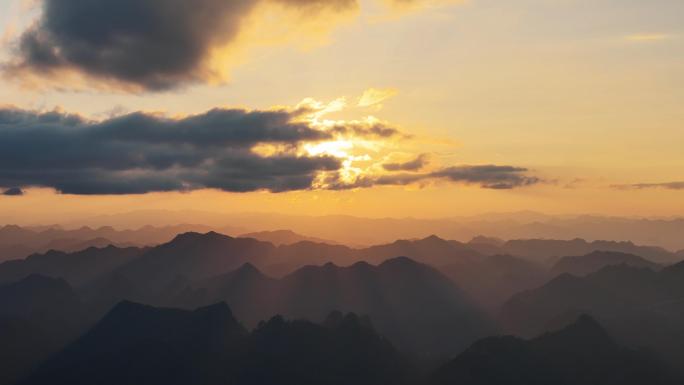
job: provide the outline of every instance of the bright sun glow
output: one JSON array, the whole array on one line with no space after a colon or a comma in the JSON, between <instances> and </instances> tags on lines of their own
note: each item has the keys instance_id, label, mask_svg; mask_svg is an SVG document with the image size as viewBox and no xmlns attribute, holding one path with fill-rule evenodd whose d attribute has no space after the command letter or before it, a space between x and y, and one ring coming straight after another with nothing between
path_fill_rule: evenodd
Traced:
<instances>
[{"instance_id":1,"label":"bright sun glow","mask_svg":"<svg viewBox=\"0 0 684 385\"><path fill-rule=\"evenodd\" d=\"M349 151L353 149L355 144L350 140L337 140L333 141L316 143L310 143L303 146L308 155L313 156L330 155L338 158L347 159L351 157Z\"/></svg>"}]
</instances>

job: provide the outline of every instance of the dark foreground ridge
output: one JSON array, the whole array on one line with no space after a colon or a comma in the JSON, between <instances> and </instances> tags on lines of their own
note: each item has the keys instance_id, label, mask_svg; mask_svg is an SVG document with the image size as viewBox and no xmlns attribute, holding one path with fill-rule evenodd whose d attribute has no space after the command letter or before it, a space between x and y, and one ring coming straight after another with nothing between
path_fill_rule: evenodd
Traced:
<instances>
[{"instance_id":1,"label":"dark foreground ridge","mask_svg":"<svg viewBox=\"0 0 684 385\"><path fill-rule=\"evenodd\" d=\"M142 384L154 385L287 384L368 384L403 384L410 378L407 363L388 341L378 335L368 321L353 314L332 313L322 325L306 321L287 321L278 315L263 323L250 333L236 320L225 302L191 311L159 308L122 301L86 334L45 363L22 384L29 385L89 384L112 385Z\"/></svg>"},{"instance_id":2,"label":"dark foreground ridge","mask_svg":"<svg viewBox=\"0 0 684 385\"><path fill-rule=\"evenodd\" d=\"M574 323L559 331L545 334L532 340L524 340L510 336L486 338L476 343L455 359L442 367L431 377L430 384L435 385L465 384L470 385L545 385L550 384L573 385L613 385L676 384L680 383L668 369L654 358L645 353L620 347L596 321L589 316L583 315Z\"/></svg>"}]
</instances>

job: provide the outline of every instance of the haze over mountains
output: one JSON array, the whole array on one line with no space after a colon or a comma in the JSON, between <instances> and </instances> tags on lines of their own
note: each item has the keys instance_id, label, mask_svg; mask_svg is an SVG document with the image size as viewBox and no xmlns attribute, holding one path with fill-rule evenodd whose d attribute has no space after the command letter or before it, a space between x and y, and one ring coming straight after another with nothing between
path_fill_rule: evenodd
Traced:
<instances>
[{"instance_id":1,"label":"haze over mountains","mask_svg":"<svg viewBox=\"0 0 684 385\"><path fill-rule=\"evenodd\" d=\"M649 268L629 266L625 264L609 266L584 277L562 274L541 287L513 295L502 307L499 322L506 332L527 336L532 336L566 323L579 313L586 313L595 317L614 335L626 343L651 349L672 362L680 362L684 357L684 326L684 261L655 272Z\"/></svg>"},{"instance_id":2,"label":"haze over mountains","mask_svg":"<svg viewBox=\"0 0 684 385\"><path fill-rule=\"evenodd\" d=\"M425 383L504 384L512 376L528 383L590 384L610 383L652 377L653 383L678 384L676 362L682 359L684 278L677 254L658 247L636 245L630 242L567 240L507 240L480 235L467 242L444 239L434 235L365 247L348 247L290 231L260 232L233 237L215 232L181 232L163 241L175 228L144 227L139 230L79 229L85 236L104 231L117 241L141 239L151 233L158 245L89 247L75 252L50 251L0 263L0 321L6 342L0 353L6 359L0 384L86 384L185 383L221 384L230 379L239 384L284 383ZM79 233L74 230L5 227L0 230L24 236L13 239L32 244L44 234ZM509 333L529 338L567 327L562 331L528 341L498 335Z\"/></svg>"},{"instance_id":3,"label":"haze over mountains","mask_svg":"<svg viewBox=\"0 0 684 385\"><path fill-rule=\"evenodd\" d=\"M143 226L136 229L117 230L110 226L105 226L94 228L84 226L72 229L66 229L59 226L24 227L13 225L0 226L0 261L21 258L36 253L44 253L50 250L69 252L78 251L91 247L97 247L101 248L110 245L123 247L153 245L167 242L180 233L192 230L199 231L204 230L209 232L209 227L203 226L177 225L161 227Z\"/></svg>"},{"instance_id":4,"label":"haze over mountains","mask_svg":"<svg viewBox=\"0 0 684 385\"><path fill-rule=\"evenodd\" d=\"M577 238L589 240L630 241L636 244L659 246L672 251L684 250L684 241L681 235L684 230L684 218L649 218L611 217L596 215L551 215L528 211L509 213L492 213L473 216L436 219L402 218L367 218L338 215L306 216L287 215L272 213L226 213L191 210L136 210L130 212L89 217L57 223L70 229L86 226L94 228L109 226L119 229L135 229L150 225L157 227L162 227L196 223L205 227L184 230L205 232L211 230L235 236L252 232L271 231L287 229L306 236L324 239L352 245L368 245L388 243L398 239L422 238L434 234L446 239L453 239L465 242L480 235L505 239L547 239L570 240ZM22 217L13 217L10 223L16 223L20 225L35 224Z\"/></svg>"},{"instance_id":5,"label":"haze over mountains","mask_svg":"<svg viewBox=\"0 0 684 385\"><path fill-rule=\"evenodd\" d=\"M581 315L564 329L547 333L530 340L524 340L510 336L501 336L486 338L474 344L464 352L432 374L430 383L435 385L460 384L521 384L612 385L674 384L678 381L675 375L654 357L645 352L625 348L616 343L600 324L587 315Z\"/></svg>"}]
</instances>

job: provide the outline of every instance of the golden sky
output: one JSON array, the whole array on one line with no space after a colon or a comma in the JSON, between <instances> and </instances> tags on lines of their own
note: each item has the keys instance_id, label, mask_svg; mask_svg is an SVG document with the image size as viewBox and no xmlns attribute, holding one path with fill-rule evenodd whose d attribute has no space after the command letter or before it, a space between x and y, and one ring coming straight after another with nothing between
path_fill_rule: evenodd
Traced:
<instances>
[{"instance_id":1,"label":"golden sky","mask_svg":"<svg viewBox=\"0 0 684 385\"><path fill-rule=\"evenodd\" d=\"M144 208L213 210L222 212L263 211L303 214L439 217L497 211L535 210L551 213L659 216L684 215L684 28L684 3L676 0L519 0L432 1L428 0L248 0L230 3L202 0L196 6L210 10L211 17L181 11L183 0L167 2L188 19L173 25L142 23L149 15L115 1L97 0L107 12L84 9L77 0L0 1L1 58L0 101L3 110L21 114L22 124L0 117L0 139L5 141L7 157L0 156L0 189L21 189L24 195L0 196L0 212L11 218L30 217L33 223ZM207 124L216 108L242 118L268 122L266 135L250 142L207 142L192 124L219 131L227 128ZM47 113L77 119L84 134L74 134L68 123L34 123ZM83 146L123 152L119 162L106 161L84 151ZM138 127L131 113L167 131L163 134ZM189 137L170 137L169 131L189 126ZM287 129L305 137L283 140L282 125ZM236 135L244 135L250 123L235 123ZM185 157L166 167L166 158ZM272 123L274 110L285 122ZM136 136L130 147L123 135Z\"/></svg>"}]
</instances>

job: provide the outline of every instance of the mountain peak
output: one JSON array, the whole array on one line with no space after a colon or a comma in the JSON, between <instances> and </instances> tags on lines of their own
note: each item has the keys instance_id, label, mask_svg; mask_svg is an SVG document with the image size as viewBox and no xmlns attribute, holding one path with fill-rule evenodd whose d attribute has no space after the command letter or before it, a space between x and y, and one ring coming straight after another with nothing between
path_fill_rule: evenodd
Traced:
<instances>
[{"instance_id":1,"label":"mountain peak","mask_svg":"<svg viewBox=\"0 0 684 385\"><path fill-rule=\"evenodd\" d=\"M434 234L431 235L420 240L420 241L425 242L445 242L445 240Z\"/></svg>"},{"instance_id":2,"label":"mountain peak","mask_svg":"<svg viewBox=\"0 0 684 385\"><path fill-rule=\"evenodd\" d=\"M586 314L581 314L575 322L558 331L547 333L533 340L534 343L549 348L563 347L563 349L595 353L603 350L615 348L617 345L605 329L592 317Z\"/></svg>"},{"instance_id":3,"label":"mountain peak","mask_svg":"<svg viewBox=\"0 0 684 385\"><path fill-rule=\"evenodd\" d=\"M203 240L226 240L233 239L232 237L212 231L203 234L196 232L188 232L177 235L170 243L176 243L195 242Z\"/></svg>"},{"instance_id":4,"label":"mountain peak","mask_svg":"<svg viewBox=\"0 0 684 385\"><path fill-rule=\"evenodd\" d=\"M260 274L260 272L252 263L248 262L246 262L236 270L234 271L237 273L247 273L252 274L256 273Z\"/></svg>"},{"instance_id":5,"label":"mountain peak","mask_svg":"<svg viewBox=\"0 0 684 385\"><path fill-rule=\"evenodd\" d=\"M146 305L131 301L127 300L122 300L115 305L110 311L110 315L136 314L143 312L150 311L154 309L152 306Z\"/></svg>"},{"instance_id":6,"label":"mountain peak","mask_svg":"<svg viewBox=\"0 0 684 385\"><path fill-rule=\"evenodd\" d=\"M200 316L205 319L210 320L214 323L226 323L233 324L237 322L230 308L226 302L222 301L214 304L199 308L193 311L194 314Z\"/></svg>"},{"instance_id":7,"label":"mountain peak","mask_svg":"<svg viewBox=\"0 0 684 385\"><path fill-rule=\"evenodd\" d=\"M71 291L70 285L63 279L59 278L55 278L43 275L34 273L27 276L21 280L7 285L8 286L22 287L26 288L37 289L49 289L53 291L58 291L56 290L65 291L63 290Z\"/></svg>"},{"instance_id":8,"label":"mountain peak","mask_svg":"<svg viewBox=\"0 0 684 385\"><path fill-rule=\"evenodd\" d=\"M386 260L379 265L379 267L414 267L421 266L421 264L408 257L404 256L400 256L392 258Z\"/></svg>"},{"instance_id":9,"label":"mountain peak","mask_svg":"<svg viewBox=\"0 0 684 385\"><path fill-rule=\"evenodd\" d=\"M341 312L337 310L335 310L330 313L323 322L323 326L330 328L336 328L340 325L344 318L344 314Z\"/></svg>"}]
</instances>

